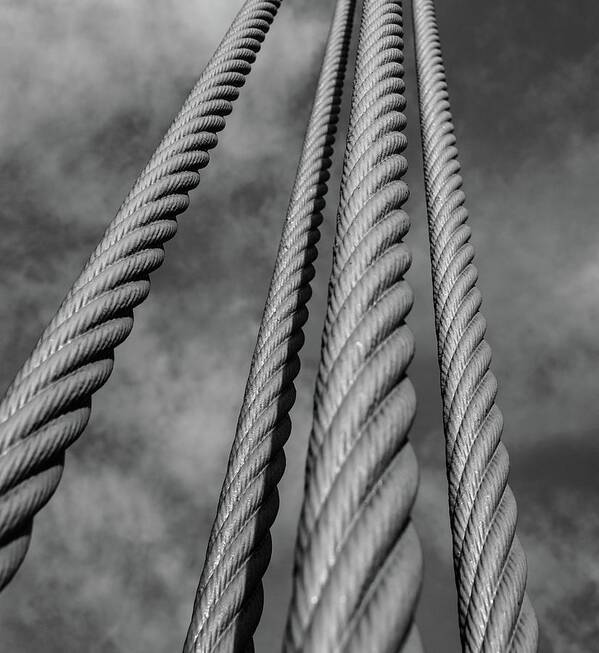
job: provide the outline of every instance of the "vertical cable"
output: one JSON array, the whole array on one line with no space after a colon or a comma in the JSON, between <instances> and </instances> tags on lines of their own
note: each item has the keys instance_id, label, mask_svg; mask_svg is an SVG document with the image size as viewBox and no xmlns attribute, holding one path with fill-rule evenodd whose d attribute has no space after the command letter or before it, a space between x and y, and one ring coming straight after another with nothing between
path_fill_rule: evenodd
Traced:
<instances>
[{"instance_id":1,"label":"vertical cable","mask_svg":"<svg viewBox=\"0 0 599 653\"><path fill-rule=\"evenodd\" d=\"M458 599L460 633L464 652L536 652L538 635L536 617L525 591L527 571L525 555L516 533L517 509L515 499L508 485L509 458L501 439L503 417L495 402L497 382L490 368L491 350L484 338L486 323L479 310L482 297L476 286L477 270L473 263L474 251L471 243L456 144L433 0L413 0L416 55L433 284L433 294L440 369L449 489L449 504Z\"/></svg>"},{"instance_id":2,"label":"vertical cable","mask_svg":"<svg viewBox=\"0 0 599 653\"><path fill-rule=\"evenodd\" d=\"M402 153L406 147L404 107L402 6L400 0L365 0L358 49L348 137L344 162L331 277L306 472L306 484L298 534L292 598L284 646L285 653L317 653L338 651L379 653L421 648L413 618L422 578L421 549L409 516L418 484L418 465L407 435L415 414L415 393L405 371L414 353L413 336L403 321L412 306L412 292L403 277L411 262L410 252L402 242L410 221L401 208L408 196L408 187L402 179L408 165Z\"/></svg>"},{"instance_id":3,"label":"vertical cable","mask_svg":"<svg viewBox=\"0 0 599 653\"><path fill-rule=\"evenodd\" d=\"M270 528L278 510L277 484L283 473L285 465L283 446L289 436L291 427L289 412L295 400L294 380L300 369L298 354L304 342L302 328L308 318L307 303L311 295L310 282L314 275L313 261L317 258L316 244L320 237L319 231L341 101L356 0L337 0L293 191L284 225L274 270L247 382L245 394L194 606L192 618L185 645L185 652L247 651L253 646L252 637L260 617L263 600L262 577L270 560L271 550Z\"/></svg>"}]
</instances>

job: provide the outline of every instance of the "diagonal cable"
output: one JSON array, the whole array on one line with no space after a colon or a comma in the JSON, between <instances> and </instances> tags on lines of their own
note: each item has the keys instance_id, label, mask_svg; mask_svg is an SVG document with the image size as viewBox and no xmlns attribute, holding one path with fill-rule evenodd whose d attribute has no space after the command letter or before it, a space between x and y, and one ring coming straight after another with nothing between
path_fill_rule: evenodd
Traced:
<instances>
[{"instance_id":1,"label":"diagonal cable","mask_svg":"<svg viewBox=\"0 0 599 653\"><path fill-rule=\"evenodd\" d=\"M114 348L128 337L133 325L133 308L145 299L149 291L149 273L160 266L164 257L163 243L176 234L176 218L189 204L188 192L200 183L198 171L209 163L209 150L217 145L217 133L225 127L225 116L229 114L282 0L247 0L240 11L166 134L107 229L102 239L0 403L0 590L10 581L24 559L30 540L33 518L54 493L61 477L65 451L81 434L89 420L92 394L106 382L112 372Z\"/></svg>"}]
</instances>

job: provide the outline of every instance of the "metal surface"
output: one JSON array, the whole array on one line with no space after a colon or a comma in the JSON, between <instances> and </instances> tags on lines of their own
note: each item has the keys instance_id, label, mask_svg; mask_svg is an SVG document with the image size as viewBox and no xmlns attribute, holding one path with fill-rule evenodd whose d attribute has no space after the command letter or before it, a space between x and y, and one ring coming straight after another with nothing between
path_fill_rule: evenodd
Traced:
<instances>
[{"instance_id":1,"label":"metal surface","mask_svg":"<svg viewBox=\"0 0 599 653\"><path fill-rule=\"evenodd\" d=\"M301 156L249 374L245 394L194 606L192 619L185 645L185 652L246 651L252 646L252 637L262 612L262 577L270 560L271 546L270 528L278 510L277 484L283 474L285 463L283 448L291 429L289 413L295 399L294 379L300 370L298 354L303 344L302 327L308 318L307 303L311 295L310 282L314 275L313 261L317 258L316 244L320 237L319 233L341 99L356 0L338 0L335 10Z\"/></svg>"},{"instance_id":2,"label":"metal surface","mask_svg":"<svg viewBox=\"0 0 599 653\"><path fill-rule=\"evenodd\" d=\"M61 476L66 448L81 434L89 418L92 394L105 383L112 371L114 348L127 337L133 327L133 308L144 300L149 291L148 274L161 265L164 255L162 244L176 233L176 216L187 208L189 201L187 193L199 183L198 170L208 164L210 151L217 143L216 133L224 128L225 121L282 0L247 0L154 154L136 182L98 246L6 394L0 406L0 589L8 583L22 562L29 544L33 518L54 493Z\"/></svg>"},{"instance_id":3,"label":"metal surface","mask_svg":"<svg viewBox=\"0 0 599 653\"><path fill-rule=\"evenodd\" d=\"M306 486L298 534L292 598L284 646L285 652L367 651L371 653L421 649L413 618L422 576L421 549L409 517L418 482L417 462L406 436L415 414L415 393L405 371L414 353L413 336L403 321L412 304L412 292L402 277L410 265L410 253L401 241L409 226L409 218L401 209L409 190L402 178L408 165L402 154L406 146L404 106L402 18L400 1L364 0L348 138L345 156L333 262L306 473Z\"/></svg>"},{"instance_id":4,"label":"metal surface","mask_svg":"<svg viewBox=\"0 0 599 653\"><path fill-rule=\"evenodd\" d=\"M496 379L490 370L491 350L484 338L486 323L480 312L481 294L476 287L477 271L473 263L474 250L471 244L458 158L435 14L432 0L413 0L413 8L426 192L428 212L434 303L443 404L450 511L458 601L460 630L464 652L536 651L538 637L536 617L525 591L527 571L525 555L516 534L517 507L514 497L507 483L509 466L508 454L501 440L503 417L495 403Z\"/></svg>"}]
</instances>

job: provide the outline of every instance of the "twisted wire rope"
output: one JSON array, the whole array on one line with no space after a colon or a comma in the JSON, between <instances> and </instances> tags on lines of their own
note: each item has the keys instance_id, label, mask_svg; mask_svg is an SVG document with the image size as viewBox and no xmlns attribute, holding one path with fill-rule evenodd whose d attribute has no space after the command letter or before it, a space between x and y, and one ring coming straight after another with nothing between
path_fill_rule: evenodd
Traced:
<instances>
[{"instance_id":1,"label":"twisted wire rope","mask_svg":"<svg viewBox=\"0 0 599 653\"><path fill-rule=\"evenodd\" d=\"M112 371L114 348L128 337L133 325L133 308L145 299L149 291L149 273L160 266L164 257L163 243L175 235L177 227L176 216L184 211L189 203L188 192L199 184L198 170L208 165L210 149L217 145L217 133L225 127L225 116L229 114L282 0L247 0L241 9L147 165L135 183L100 242L0 403L0 590L10 581L24 558L30 541L33 517L51 497L60 481L65 451L81 434L89 419L92 394L106 382Z\"/></svg>"},{"instance_id":2,"label":"twisted wire rope","mask_svg":"<svg viewBox=\"0 0 599 653\"><path fill-rule=\"evenodd\" d=\"M418 482L417 461L406 436L415 415L416 398L405 371L414 353L413 337L404 320L412 305L412 291L403 279L412 259L402 240L409 228L409 218L401 208L408 197L408 187L402 179L408 165L402 153L406 147L404 107L402 5L399 0L364 0L346 150L344 162L331 277L306 470L306 485L298 532L292 596L284 645L284 652L387 651L422 650L413 618L421 583L422 563L420 545L409 517Z\"/></svg>"},{"instance_id":3,"label":"twisted wire rope","mask_svg":"<svg viewBox=\"0 0 599 653\"><path fill-rule=\"evenodd\" d=\"M308 318L307 303L311 295L310 283L315 273L313 263L317 256L316 244L320 238L319 227L321 222L341 101L356 0L337 0L295 181L285 221L269 290L253 356L240 415L203 568L184 649L186 653L253 650L252 637L260 617L263 600L262 577L270 560L271 546L270 528L278 510L277 484L284 472L285 460L283 448L292 428L289 413L295 399L294 379L301 368L298 354L304 340L302 328Z\"/></svg>"},{"instance_id":4,"label":"twisted wire rope","mask_svg":"<svg viewBox=\"0 0 599 653\"><path fill-rule=\"evenodd\" d=\"M457 150L433 0L413 0L416 55L433 284L434 309L437 335L446 447L450 516L457 588L460 632L464 651L501 651L528 652L537 650L538 629L535 614L525 590L527 571L525 555L516 533L517 506L508 484L509 458L501 439L503 417L495 402L497 382L490 369L491 349L485 339L486 322L479 310L482 298L476 284L478 273L473 263L474 251L471 242Z\"/></svg>"}]
</instances>

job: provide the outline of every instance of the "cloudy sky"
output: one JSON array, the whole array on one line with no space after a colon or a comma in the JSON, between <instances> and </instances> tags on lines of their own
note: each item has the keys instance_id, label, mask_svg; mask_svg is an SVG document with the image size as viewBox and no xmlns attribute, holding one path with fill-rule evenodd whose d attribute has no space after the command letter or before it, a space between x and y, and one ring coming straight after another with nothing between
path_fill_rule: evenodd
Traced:
<instances>
[{"instance_id":1,"label":"cloudy sky","mask_svg":"<svg viewBox=\"0 0 599 653\"><path fill-rule=\"evenodd\" d=\"M165 265L153 275L152 295L138 311L133 335L119 348L113 378L96 396L91 424L70 452L60 489L37 519L30 553L17 577L0 598L1 650L29 653L136 653L180 650L184 638L305 127L334 0L286 0L253 71L174 240L168 243ZM482 291L512 466L511 483L519 503L519 532L529 559L529 591L540 620L543 653L591 651L599 638L599 404L598 400L599 312L599 121L599 44L596 39L599 10L594 0L567 3L551 0L487 2L439 2L439 19ZM0 363L0 388L8 385L163 134L242 1L56 0L0 0ZM426 572L418 619L428 651L459 651L446 489L411 33L407 30L406 68L412 229L407 239L415 259L408 278L417 296L409 323L417 338L417 356L410 370L419 398L419 412L412 436L423 474L414 518L424 545ZM273 533L273 560L265 582L265 611L256 639L258 651L278 651L289 596L291 566L330 261L340 162L338 155L325 220L291 440L287 447L288 469L281 485L281 511Z\"/></svg>"}]
</instances>

